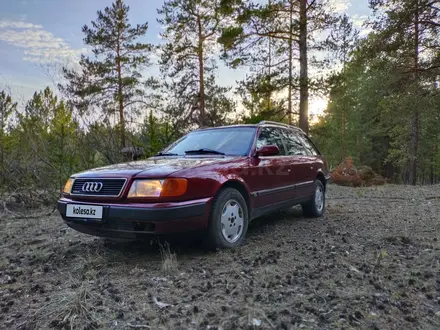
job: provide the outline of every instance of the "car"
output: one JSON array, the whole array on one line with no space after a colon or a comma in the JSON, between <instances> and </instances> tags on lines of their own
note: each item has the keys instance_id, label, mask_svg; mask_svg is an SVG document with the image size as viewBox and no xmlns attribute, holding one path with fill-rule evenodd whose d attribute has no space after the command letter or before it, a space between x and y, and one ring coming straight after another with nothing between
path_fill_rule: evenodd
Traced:
<instances>
[{"instance_id":1,"label":"car","mask_svg":"<svg viewBox=\"0 0 440 330\"><path fill-rule=\"evenodd\" d=\"M297 127L270 121L263 121L258 124L236 125L211 128L202 128L188 133L154 156L147 159L112 165L89 170L71 176L66 183L62 195L57 204L57 208L66 224L77 231L95 236L136 239L143 236L184 235L195 232L202 233L204 242L210 247L224 249L237 247L244 242L249 224L252 220L276 211L301 205L305 217L322 217L325 211L326 189L329 179L328 165L324 157L306 134Z\"/></svg>"}]
</instances>

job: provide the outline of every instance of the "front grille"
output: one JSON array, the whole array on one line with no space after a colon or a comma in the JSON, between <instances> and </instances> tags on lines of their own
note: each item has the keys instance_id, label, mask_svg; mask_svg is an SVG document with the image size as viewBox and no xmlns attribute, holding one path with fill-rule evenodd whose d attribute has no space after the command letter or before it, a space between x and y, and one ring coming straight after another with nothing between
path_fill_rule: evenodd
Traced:
<instances>
[{"instance_id":1,"label":"front grille","mask_svg":"<svg viewBox=\"0 0 440 330\"><path fill-rule=\"evenodd\" d=\"M120 179L106 179L102 178L98 179L75 179L71 192L72 195L83 196L90 196L113 197L118 197L122 192L127 180L122 178ZM85 183L89 183L92 189L88 189L91 191L83 190ZM96 191L95 187L101 187L100 191Z\"/></svg>"}]
</instances>

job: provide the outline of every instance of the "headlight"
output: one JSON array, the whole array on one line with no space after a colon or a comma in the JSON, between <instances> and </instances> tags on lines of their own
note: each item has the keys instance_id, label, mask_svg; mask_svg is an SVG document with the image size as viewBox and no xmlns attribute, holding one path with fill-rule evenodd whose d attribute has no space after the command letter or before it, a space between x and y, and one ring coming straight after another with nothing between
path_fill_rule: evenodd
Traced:
<instances>
[{"instance_id":1,"label":"headlight","mask_svg":"<svg viewBox=\"0 0 440 330\"><path fill-rule=\"evenodd\" d=\"M63 192L66 194L70 194L73 186L74 179L70 178L69 178L66 183L64 187Z\"/></svg>"},{"instance_id":2,"label":"headlight","mask_svg":"<svg viewBox=\"0 0 440 330\"><path fill-rule=\"evenodd\" d=\"M187 179L173 179L159 180L135 180L131 186L128 194L128 198L151 197L174 197L183 195L187 189Z\"/></svg>"},{"instance_id":3,"label":"headlight","mask_svg":"<svg viewBox=\"0 0 440 330\"><path fill-rule=\"evenodd\" d=\"M156 180L137 180L132 183L128 196L129 198L142 197L159 197L161 193L162 189L162 181Z\"/></svg>"}]
</instances>

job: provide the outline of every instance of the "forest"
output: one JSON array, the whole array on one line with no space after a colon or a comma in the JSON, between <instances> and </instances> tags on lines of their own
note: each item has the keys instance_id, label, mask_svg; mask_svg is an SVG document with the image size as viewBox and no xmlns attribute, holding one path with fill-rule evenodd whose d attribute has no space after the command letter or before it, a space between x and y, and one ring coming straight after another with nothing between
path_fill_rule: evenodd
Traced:
<instances>
[{"instance_id":1,"label":"forest","mask_svg":"<svg viewBox=\"0 0 440 330\"><path fill-rule=\"evenodd\" d=\"M274 120L298 126L311 136L333 169L348 157L358 166L368 166L392 183L416 185L440 183L440 0L368 0L372 15L365 21L362 34L349 16L337 13L327 0L167 0L157 10L158 22L130 22L130 8L121 0L116 0L108 7L98 8L94 22L78 22L85 44L91 51L83 55L75 65L62 68L60 81L34 94L32 98L21 105L7 86L0 93L0 197L32 205L54 202L67 178L73 173L99 166L152 156L186 132L200 127L259 122L263 120ZM247 72L245 79L224 86L218 82L219 65ZM313 121L309 113L310 98L316 95L329 101L323 113ZM144 43L151 23L162 25L161 44ZM152 75L153 66L159 67L159 75Z\"/></svg>"}]
</instances>

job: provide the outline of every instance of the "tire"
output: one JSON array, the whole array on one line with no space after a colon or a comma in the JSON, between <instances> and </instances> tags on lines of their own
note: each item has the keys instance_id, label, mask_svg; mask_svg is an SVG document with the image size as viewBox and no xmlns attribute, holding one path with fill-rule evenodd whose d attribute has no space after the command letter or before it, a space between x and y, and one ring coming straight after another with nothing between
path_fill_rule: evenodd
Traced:
<instances>
[{"instance_id":1,"label":"tire","mask_svg":"<svg viewBox=\"0 0 440 330\"><path fill-rule=\"evenodd\" d=\"M220 191L218 195L214 198L208 229L208 234L205 239L205 245L210 249L226 249L238 247L244 242L248 227L249 219L247 204L244 198L240 192L233 188L227 188Z\"/></svg>"},{"instance_id":2,"label":"tire","mask_svg":"<svg viewBox=\"0 0 440 330\"><path fill-rule=\"evenodd\" d=\"M326 203L325 194L325 188L322 182L318 178L314 183L314 187L315 185L313 196L311 200L305 203L301 204L304 216L310 218L315 218L322 217L325 211L325 201ZM320 198L317 196L321 196Z\"/></svg>"}]
</instances>

